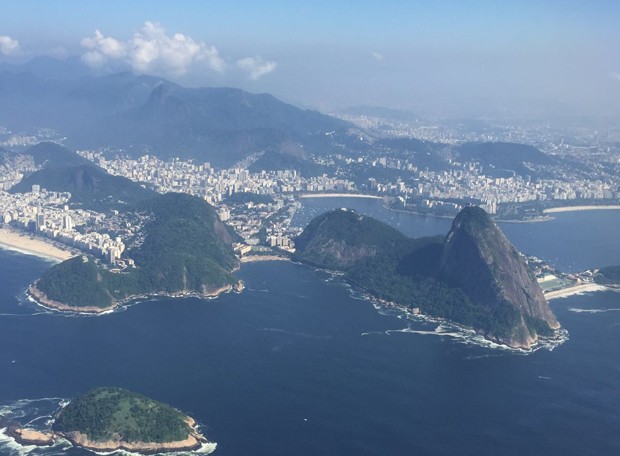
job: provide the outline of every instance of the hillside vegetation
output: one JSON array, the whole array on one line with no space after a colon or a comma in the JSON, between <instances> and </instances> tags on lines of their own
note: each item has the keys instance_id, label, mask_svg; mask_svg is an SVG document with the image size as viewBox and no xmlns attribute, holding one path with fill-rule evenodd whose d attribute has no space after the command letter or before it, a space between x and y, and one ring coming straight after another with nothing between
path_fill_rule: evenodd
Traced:
<instances>
[{"instance_id":1,"label":"hillside vegetation","mask_svg":"<svg viewBox=\"0 0 620 456\"><path fill-rule=\"evenodd\" d=\"M138 209L150 214L151 219L143 228L144 241L140 246L127 252L126 256L135 260L137 268L129 269L121 273L114 273L104 268L92 258L76 257L54 266L45 272L36 285L48 298L77 308L91 306L104 308L133 296L146 294L192 292L204 295L212 294L223 288L235 285L239 282L232 272L238 265L231 245L236 236L219 220L213 208L203 200L189 195L171 193L158 196L139 205Z\"/></svg>"},{"instance_id":2,"label":"hillside vegetation","mask_svg":"<svg viewBox=\"0 0 620 456\"><path fill-rule=\"evenodd\" d=\"M55 431L64 433L79 432L86 435L91 441L100 442L111 441L164 443L182 441L193 431L186 421L187 417L177 410L167 405L121 388L102 387L93 390L78 398L73 400L63 409L55 420L53 427Z\"/></svg>"},{"instance_id":3,"label":"hillside vegetation","mask_svg":"<svg viewBox=\"0 0 620 456\"><path fill-rule=\"evenodd\" d=\"M377 297L412 308L418 308L427 315L444 318L473 328L489 338L514 346L529 346L541 335L549 335L558 325L546 302L538 285L517 252L482 209L467 207L457 217L447 237L431 237L412 239L383 223L349 210L336 210L315 218L296 240L296 259L316 266L343 271L347 281Z\"/></svg>"}]
</instances>

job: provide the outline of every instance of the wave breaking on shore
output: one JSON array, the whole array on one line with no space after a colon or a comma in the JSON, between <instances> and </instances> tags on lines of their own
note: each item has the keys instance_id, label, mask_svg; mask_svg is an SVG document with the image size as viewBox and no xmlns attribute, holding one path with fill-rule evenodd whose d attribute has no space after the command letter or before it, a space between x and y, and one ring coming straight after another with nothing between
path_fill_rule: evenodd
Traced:
<instances>
[{"instance_id":1,"label":"wave breaking on shore","mask_svg":"<svg viewBox=\"0 0 620 456\"><path fill-rule=\"evenodd\" d=\"M380 314L393 316L410 322L405 328L366 332L361 335L366 336L375 334L388 335L401 333L405 334L430 335L450 338L458 343L503 351L509 353L528 355L542 349L551 351L569 340L569 333L564 327L554 331L553 335L549 337L539 337L538 341L528 349L511 347L507 345L498 343L488 339L474 330L444 319L431 317L420 313L413 313L408 309L393 303L382 302L370 296L366 296L362 299L369 301ZM412 327L417 324L420 327Z\"/></svg>"},{"instance_id":2,"label":"wave breaking on shore","mask_svg":"<svg viewBox=\"0 0 620 456\"><path fill-rule=\"evenodd\" d=\"M40 446L20 443L9 433L9 428L16 425L20 427L41 432L51 432L54 418L64 406L68 404L69 400L62 398L54 397L52 398L30 399L23 399L7 403L0 403L0 454L10 456L57 456L66 455L69 450L75 447L70 441L60 436L49 446ZM188 456L198 454L212 454L218 445L214 442L201 442L200 447L190 451L174 451L159 453L154 453L155 455L176 456ZM125 450L107 451L97 451L87 450L91 453L101 455L144 456L138 452ZM196 429L200 430L200 425L196 423Z\"/></svg>"}]
</instances>

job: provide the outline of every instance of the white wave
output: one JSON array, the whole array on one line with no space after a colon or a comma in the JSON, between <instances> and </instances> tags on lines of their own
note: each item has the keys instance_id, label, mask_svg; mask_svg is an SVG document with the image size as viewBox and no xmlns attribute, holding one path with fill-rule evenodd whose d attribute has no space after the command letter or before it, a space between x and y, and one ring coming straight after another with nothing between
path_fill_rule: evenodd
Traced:
<instances>
[{"instance_id":1,"label":"white wave","mask_svg":"<svg viewBox=\"0 0 620 456\"><path fill-rule=\"evenodd\" d=\"M557 330L552 337L546 338L539 338L539 341L529 349L516 348L496 342L487 339L473 330L454 324L444 322L436 326L434 330L413 329L410 326L405 328L382 331L375 331L365 332L360 335L364 336L377 334L384 335L390 335L394 333L398 333L439 336L444 337L449 337L460 343L467 345L474 345L482 347L510 352L517 354L529 354L541 349L546 349L550 351L568 340L568 332L563 329Z\"/></svg>"},{"instance_id":2,"label":"white wave","mask_svg":"<svg viewBox=\"0 0 620 456\"><path fill-rule=\"evenodd\" d=\"M195 450L189 451L168 452L162 453L154 453L154 456L189 456L197 454L209 454L213 453L216 449L218 443L212 442L203 442L199 448ZM134 452L126 450L117 450L112 452L92 451L92 453L103 456L108 456L112 455L119 456L143 456L143 454L138 452Z\"/></svg>"},{"instance_id":3,"label":"white wave","mask_svg":"<svg viewBox=\"0 0 620 456\"><path fill-rule=\"evenodd\" d=\"M569 308L568 310L575 313L593 313L591 314L598 313L603 313L607 312L620 311L620 308L597 309L591 309L573 308Z\"/></svg>"},{"instance_id":4,"label":"white wave","mask_svg":"<svg viewBox=\"0 0 620 456\"><path fill-rule=\"evenodd\" d=\"M386 331L373 331L369 332L365 332L361 333L361 336L378 335L388 335L390 334Z\"/></svg>"},{"instance_id":5,"label":"white wave","mask_svg":"<svg viewBox=\"0 0 620 456\"><path fill-rule=\"evenodd\" d=\"M24 456L30 454L33 450L37 448L36 446L28 446L19 444L16 440L7 433L7 428L2 428L0 431L0 453L3 454L13 456Z\"/></svg>"},{"instance_id":6,"label":"white wave","mask_svg":"<svg viewBox=\"0 0 620 456\"><path fill-rule=\"evenodd\" d=\"M548 376L543 376L539 375L538 378L538 379L547 380L551 380L552 378Z\"/></svg>"}]
</instances>

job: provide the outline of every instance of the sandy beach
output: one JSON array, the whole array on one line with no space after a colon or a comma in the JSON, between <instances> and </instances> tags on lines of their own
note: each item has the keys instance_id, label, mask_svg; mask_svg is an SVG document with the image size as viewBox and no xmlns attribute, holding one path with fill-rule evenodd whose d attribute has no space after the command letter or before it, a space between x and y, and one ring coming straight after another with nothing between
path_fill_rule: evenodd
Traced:
<instances>
[{"instance_id":1,"label":"sandy beach","mask_svg":"<svg viewBox=\"0 0 620 456\"><path fill-rule=\"evenodd\" d=\"M262 262L269 261L291 261L288 257L283 256L271 255L248 255L240 259L241 264L242 263Z\"/></svg>"},{"instance_id":2,"label":"sandy beach","mask_svg":"<svg viewBox=\"0 0 620 456\"><path fill-rule=\"evenodd\" d=\"M42 239L34 237L27 233L17 231L5 228L0 228L0 247L20 252L58 261L64 261L76 255L68 250L62 249Z\"/></svg>"},{"instance_id":3,"label":"sandy beach","mask_svg":"<svg viewBox=\"0 0 620 456\"><path fill-rule=\"evenodd\" d=\"M585 205L583 206L572 206L544 209L543 213L547 214L550 213L573 212L578 211L601 210L620 210L620 205Z\"/></svg>"},{"instance_id":4,"label":"sandy beach","mask_svg":"<svg viewBox=\"0 0 620 456\"><path fill-rule=\"evenodd\" d=\"M383 197L375 195L358 194L344 193L311 193L299 195L299 198L331 198L329 197L337 198L335 197L341 198L345 197L358 198L381 199L383 199Z\"/></svg>"},{"instance_id":5,"label":"sandy beach","mask_svg":"<svg viewBox=\"0 0 620 456\"><path fill-rule=\"evenodd\" d=\"M562 298L578 294L591 292L602 291L607 289L607 287L594 283L585 283L562 289L554 291L549 292L544 295L547 300Z\"/></svg>"}]
</instances>

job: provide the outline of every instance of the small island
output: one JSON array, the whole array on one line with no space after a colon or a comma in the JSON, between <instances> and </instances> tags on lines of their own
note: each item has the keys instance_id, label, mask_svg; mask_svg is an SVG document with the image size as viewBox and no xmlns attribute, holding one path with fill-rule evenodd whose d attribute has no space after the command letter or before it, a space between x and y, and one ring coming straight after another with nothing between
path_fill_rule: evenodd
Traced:
<instances>
[{"instance_id":1,"label":"small island","mask_svg":"<svg viewBox=\"0 0 620 456\"><path fill-rule=\"evenodd\" d=\"M198 431L195 420L170 406L122 388L110 387L99 387L72 401L58 413L54 420L51 432L42 432L29 429L12 428L9 433L20 443L30 445L50 445L60 438L68 440L75 446L93 451L111 452L121 450L150 454L166 452L191 451L201 448L208 440Z\"/></svg>"}]
</instances>

